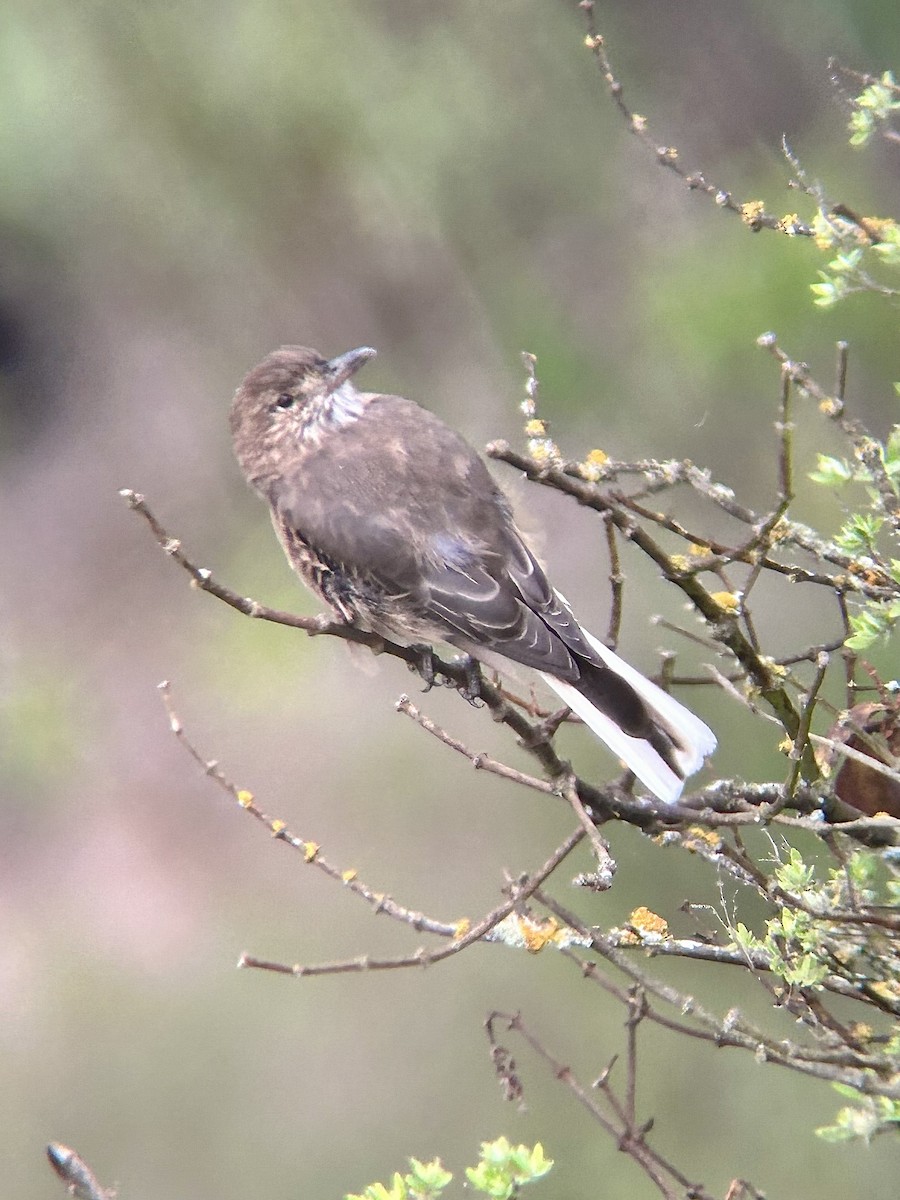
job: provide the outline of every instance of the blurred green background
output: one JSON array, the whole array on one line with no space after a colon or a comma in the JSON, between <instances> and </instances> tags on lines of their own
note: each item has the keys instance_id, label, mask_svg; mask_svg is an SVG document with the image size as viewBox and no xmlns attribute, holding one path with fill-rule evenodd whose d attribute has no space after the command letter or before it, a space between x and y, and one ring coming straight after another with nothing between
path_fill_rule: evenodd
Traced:
<instances>
[{"instance_id":1,"label":"blurred green background","mask_svg":"<svg viewBox=\"0 0 900 1200\"><path fill-rule=\"evenodd\" d=\"M363 673L339 645L252 623L191 590L115 493L138 488L193 555L234 587L276 605L314 610L285 567L263 508L247 491L230 454L226 406L243 373L276 344L303 341L331 355L364 343L381 351L362 383L423 399L476 442L520 437L521 349L538 354L543 410L565 452L692 457L762 508L772 499L777 369L753 340L770 328L828 384L837 336L852 341L851 404L881 435L896 417L890 382L899 376L895 314L865 297L825 313L810 304L819 253L811 243L749 232L651 161L614 112L587 49L578 6L549 0L161 1L7 0L0 35L0 429L2 810L0 814L0 1178L18 1200L62 1195L41 1157L50 1137L76 1146L125 1199L338 1196L431 1154L458 1171L488 1136L542 1142L559 1165L541 1195L655 1196L649 1184L518 1045L529 1111L503 1105L480 1025L489 1008L520 1009L556 1053L590 1082L622 1047L622 1014L561 960L481 946L430 971L294 980L233 970L239 951L303 961L412 951L424 939L369 912L231 807L171 738L154 685L166 676L193 739L269 810L376 888L440 918L478 917L496 902L504 874L538 866L573 825L565 809L480 775L392 711L398 693L419 686L395 661ZM633 107L648 117L656 137L741 199L764 198L772 212L809 211L786 188L781 133L831 195L866 213L896 214L897 156L884 146L853 153L825 66L829 55L875 73L900 64L897 0L634 0L597 5L598 20ZM812 1137L841 1101L822 1084L651 1032L644 1038L639 1102L661 1150L720 1194L737 1173L776 1196L887 1195L891 1147L835 1149ZM542 536L555 580L598 634L605 630L608 595L602 530L587 514L498 468ZM719 902L711 874L622 830L613 833L620 874L606 897L561 896L607 924L644 902L676 923L683 898ZM719 697L690 696L721 734L716 770L762 779L784 771L767 731ZM655 612L684 620L678 602L631 557L622 650L650 670L662 645L703 661L648 621ZM757 619L777 650L835 632L832 611L777 595ZM525 762L483 714L435 691L421 705L470 745ZM714 1004L764 1011L751 980L672 963L659 972ZM582 774L608 778L610 759L575 730L566 744ZM808 411L800 467L834 438ZM839 513L826 497L804 515L826 523Z\"/></svg>"}]
</instances>

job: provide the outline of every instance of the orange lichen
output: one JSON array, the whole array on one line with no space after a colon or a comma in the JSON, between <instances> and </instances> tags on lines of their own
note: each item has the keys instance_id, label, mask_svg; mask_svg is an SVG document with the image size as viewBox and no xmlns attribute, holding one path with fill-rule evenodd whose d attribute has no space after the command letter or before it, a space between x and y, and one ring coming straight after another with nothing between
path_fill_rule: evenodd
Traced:
<instances>
[{"instance_id":1,"label":"orange lichen","mask_svg":"<svg viewBox=\"0 0 900 1200\"><path fill-rule=\"evenodd\" d=\"M661 938L668 936L668 926L666 921L645 906L640 906L630 913L629 924L643 937L649 935Z\"/></svg>"}]
</instances>

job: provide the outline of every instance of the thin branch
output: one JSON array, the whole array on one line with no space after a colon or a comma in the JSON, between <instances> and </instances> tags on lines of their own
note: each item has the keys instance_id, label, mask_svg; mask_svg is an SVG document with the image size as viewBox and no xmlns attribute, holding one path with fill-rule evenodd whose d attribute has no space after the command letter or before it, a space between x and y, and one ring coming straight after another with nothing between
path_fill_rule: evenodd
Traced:
<instances>
[{"instance_id":1,"label":"thin branch","mask_svg":"<svg viewBox=\"0 0 900 1200\"><path fill-rule=\"evenodd\" d=\"M606 644L614 651L618 645L622 617L624 596L624 577L621 568L616 529L613 523L604 517L604 526L610 563L609 578L611 597L610 612Z\"/></svg>"},{"instance_id":2,"label":"thin branch","mask_svg":"<svg viewBox=\"0 0 900 1200\"><path fill-rule=\"evenodd\" d=\"M431 951L421 948L411 954L389 959L374 959L367 955L331 963L312 964L288 963L265 960L244 953L237 964L242 968L255 968L298 977L421 967L433 965L460 952L476 942L483 940L509 940L504 937L490 938L492 933L531 896L584 839L584 831L580 828L572 832L540 868L509 888L510 898L474 924L459 922L450 933L435 929L427 930L452 939L448 945ZM568 940L545 937L540 945L553 944L562 950L569 944Z\"/></svg>"},{"instance_id":3,"label":"thin branch","mask_svg":"<svg viewBox=\"0 0 900 1200\"><path fill-rule=\"evenodd\" d=\"M852 443L858 459L870 472L878 492L883 510L896 531L900 531L900 496L886 469L878 444L858 421L846 417L844 396L845 374L842 379L840 369L838 384L840 394L831 395L816 382L805 363L793 360L779 347L776 334L769 332L758 339L758 344L769 351L782 365L782 370L788 373L797 386L816 401L820 412L837 424Z\"/></svg>"},{"instance_id":4,"label":"thin branch","mask_svg":"<svg viewBox=\"0 0 900 1200\"><path fill-rule=\"evenodd\" d=\"M397 701L395 705L396 710L408 716L424 730L452 749L467 758L476 770L482 770L548 795L559 795L559 788L553 783L527 774L500 762L483 753L471 751L461 742L421 712L405 693Z\"/></svg>"},{"instance_id":5,"label":"thin branch","mask_svg":"<svg viewBox=\"0 0 900 1200\"><path fill-rule=\"evenodd\" d=\"M630 130L661 166L673 172L690 190L704 193L719 207L740 217L744 224L754 233L762 229L771 229L790 236L813 236L813 229L794 214L778 217L766 213L761 202L737 203L728 191L710 182L698 171L689 171L681 165L677 148L667 145L659 145L651 136L646 118L632 111L624 98L624 89L612 70L604 38L598 33L594 13L595 6L592 0L581 0L579 7L584 11L588 32L584 42L592 53L611 97Z\"/></svg>"},{"instance_id":6,"label":"thin branch","mask_svg":"<svg viewBox=\"0 0 900 1200\"><path fill-rule=\"evenodd\" d=\"M319 842L293 834L282 819L270 817L258 806L252 793L238 786L225 774L216 760L206 758L194 745L188 736L172 702L170 684L165 680L159 688L172 732L189 755L212 781L238 804L240 808L265 826L276 840L283 842L301 855L304 864L314 867L364 901L377 913L383 913L417 930L452 938L459 933L461 922L442 922L398 904L389 896L372 888L359 879L354 868L342 869L332 864L323 854Z\"/></svg>"},{"instance_id":7,"label":"thin branch","mask_svg":"<svg viewBox=\"0 0 900 1200\"><path fill-rule=\"evenodd\" d=\"M800 778L803 758L809 747L809 738L812 720L819 692L825 679L830 660L828 654L822 653L819 657L815 678L802 708L800 722L789 755L791 766L782 794L775 803L763 811L762 816L767 820L775 816L793 801Z\"/></svg>"},{"instance_id":8,"label":"thin branch","mask_svg":"<svg viewBox=\"0 0 900 1200\"><path fill-rule=\"evenodd\" d=\"M115 1200L115 1188L106 1189L102 1186L86 1162L72 1149L58 1142L50 1142L46 1148L46 1153L51 1166L57 1175L65 1182L68 1194L78 1200Z\"/></svg>"},{"instance_id":9,"label":"thin branch","mask_svg":"<svg viewBox=\"0 0 900 1200\"><path fill-rule=\"evenodd\" d=\"M593 950L645 991L681 1015L672 1019L651 1005L647 1009L647 1018L673 1032L708 1042L718 1047L738 1048L751 1053L760 1061L773 1063L801 1073L825 1080L845 1083L868 1095L879 1095L894 1099L900 1098L900 1085L895 1076L895 1062L887 1056L858 1055L849 1050L828 1054L787 1041L776 1041L746 1023L734 1009L721 1019L690 996L651 977L630 960L627 950L620 948L615 939L593 930ZM627 994L605 977L597 963L586 960L573 950L563 949L562 955L577 966L583 976L627 1003ZM561 919L579 928L578 918L541 891L536 897Z\"/></svg>"},{"instance_id":10,"label":"thin branch","mask_svg":"<svg viewBox=\"0 0 900 1200\"><path fill-rule=\"evenodd\" d=\"M488 1015L485 1025L493 1060L512 1061L509 1053L501 1048L495 1033L495 1026L502 1021L508 1030L520 1036L557 1079L569 1089L579 1103L605 1132L616 1141L617 1148L631 1158L653 1183L665 1200L678 1200L677 1193L669 1181L673 1180L696 1200L715 1200L701 1185L689 1182L674 1166L648 1144L646 1137L652 1122L640 1126L629 1120L627 1105L623 1106L609 1085L610 1066L594 1087L603 1094L613 1114L608 1115L579 1080L571 1068L556 1057L522 1019L521 1015L495 1011ZM629 1083L629 1090L633 1092L634 1080Z\"/></svg>"}]
</instances>

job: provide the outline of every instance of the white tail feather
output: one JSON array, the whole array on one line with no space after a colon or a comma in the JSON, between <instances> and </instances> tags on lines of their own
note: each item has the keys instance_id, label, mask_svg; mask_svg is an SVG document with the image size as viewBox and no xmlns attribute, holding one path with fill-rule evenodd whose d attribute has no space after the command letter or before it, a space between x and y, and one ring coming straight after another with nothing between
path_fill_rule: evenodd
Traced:
<instances>
[{"instance_id":1,"label":"white tail feather","mask_svg":"<svg viewBox=\"0 0 900 1200\"><path fill-rule=\"evenodd\" d=\"M674 743L672 756L684 776L692 774L702 767L705 758L715 750L718 741L708 726L671 696L649 680L582 628L582 633L604 664L630 684L643 700L655 720L671 737ZM673 803L680 797L684 780L665 761L647 740L628 735L613 720L598 709L572 685L543 672L544 679L560 697L609 747L647 788L665 803Z\"/></svg>"}]
</instances>

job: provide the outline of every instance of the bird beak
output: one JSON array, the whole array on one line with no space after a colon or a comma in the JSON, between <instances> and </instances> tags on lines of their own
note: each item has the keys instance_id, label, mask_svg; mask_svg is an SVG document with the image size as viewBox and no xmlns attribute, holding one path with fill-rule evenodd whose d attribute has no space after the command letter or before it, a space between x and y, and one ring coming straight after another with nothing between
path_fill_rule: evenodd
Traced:
<instances>
[{"instance_id":1,"label":"bird beak","mask_svg":"<svg viewBox=\"0 0 900 1200\"><path fill-rule=\"evenodd\" d=\"M333 392L351 377L367 362L376 355L377 351L370 347L359 347L329 360L327 364L328 371L329 393Z\"/></svg>"}]
</instances>

